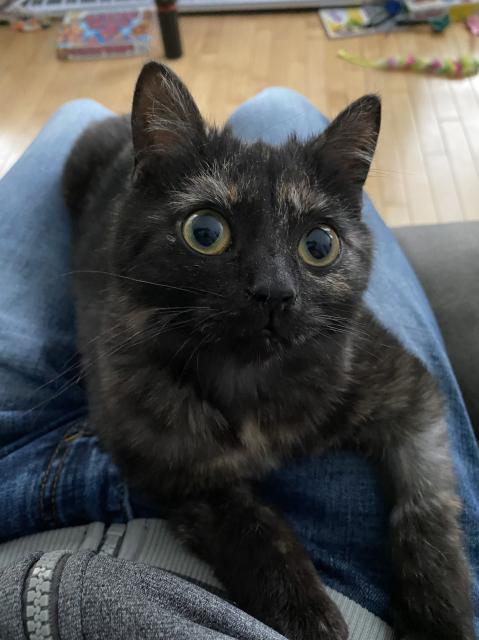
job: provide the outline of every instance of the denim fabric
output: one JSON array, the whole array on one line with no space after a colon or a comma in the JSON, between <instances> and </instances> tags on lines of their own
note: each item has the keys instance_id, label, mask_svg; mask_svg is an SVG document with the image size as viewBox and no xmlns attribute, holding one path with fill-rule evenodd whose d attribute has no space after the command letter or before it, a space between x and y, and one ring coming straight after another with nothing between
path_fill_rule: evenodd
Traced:
<instances>
[{"instance_id":1,"label":"denim fabric","mask_svg":"<svg viewBox=\"0 0 479 640\"><path fill-rule=\"evenodd\" d=\"M78 384L78 360L75 349L74 314L69 275L69 217L62 200L60 182L63 165L74 141L86 125L111 113L93 101L83 100L62 106L18 162L0 182L0 540L6 539L44 529L93 520L123 520L129 515L124 486L108 456L99 449L96 439L86 434L83 418L86 413L84 392Z\"/></svg>"},{"instance_id":2,"label":"denim fabric","mask_svg":"<svg viewBox=\"0 0 479 640\"><path fill-rule=\"evenodd\" d=\"M109 457L99 449L96 437L87 432L84 391L75 383L76 368L72 304L68 278L68 215L60 198L59 183L61 168L73 140L89 122L110 113L91 101L79 101L64 105L17 164L0 183L0 398L0 539L6 539L50 527L71 525L92 520L123 521L133 516L155 515L136 499L130 500L126 489ZM326 583L384 619L391 620L389 599L390 575L387 535L387 516L379 477L370 463L347 451L296 463L269 477L262 490L282 509L309 551ZM460 491L465 504L463 522L475 580L476 623L479 630L479 454L471 426L436 324L424 294L395 239L377 215L370 201L365 197L365 218L376 236L375 268L365 300L373 311L410 351L416 353L439 379L449 402L450 435ZM271 143L279 143L293 131L303 137L322 130L328 122L303 96L285 89L268 89L240 107L229 120L236 133L246 139L262 138Z\"/></svg>"}]
</instances>

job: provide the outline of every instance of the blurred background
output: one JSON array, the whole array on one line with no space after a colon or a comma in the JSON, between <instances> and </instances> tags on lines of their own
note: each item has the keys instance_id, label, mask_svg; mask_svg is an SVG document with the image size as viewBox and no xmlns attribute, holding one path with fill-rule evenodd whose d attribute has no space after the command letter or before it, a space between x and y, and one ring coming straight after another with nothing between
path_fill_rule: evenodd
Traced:
<instances>
[{"instance_id":1,"label":"blurred background","mask_svg":"<svg viewBox=\"0 0 479 640\"><path fill-rule=\"evenodd\" d=\"M479 4L467 3L466 11L452 18L448 7L454 0L421 1L423 12L396 2L345 9L315 2L308 8L299 2L276 2L267 12L259 1L256 6L219 4L219 0L208 0L211 5L161 5L160 10L170 12L173 22L177 17L183 55L175 59L165 58L165 43L159 32L156 6L149 6L148 33L134 51L134 57L103 57L120 51L90 51L91 60L77 47L80 40L92 42L100 36L83 32L85 18L68 13L63 0L23 0L22 4L4 3L0 31L0 176L8 170L53 112L64 102L81 97L92 97L118 113L129 112L135 80L145 59L155 58L168 63L184 79L206 117L220 123L243 101L264 88L273 85L288 86L303 93L330 117L360 95L371 91L383 95L384 117L378 152L366 187L386 222L395 226L479 219L479 75L452 79L440 75L439 64L447 64L443 73L462 72L445 58L463 56L470 64L479 54L479 28L475 34L473 17L479 14ZM406 56L438 58L434 75L422 72L381 70L354 65L337 56L340 49L371 62L387 56ZM135 15L140 7L126 4L114 9ZM103 18L101 30L114 33L115 27ZM102 4L95 10L104 13L109 11ZM96 11L80 4L72 8ZM95 29L98 19L87 28Z\"/></svg>"}]
</instances>

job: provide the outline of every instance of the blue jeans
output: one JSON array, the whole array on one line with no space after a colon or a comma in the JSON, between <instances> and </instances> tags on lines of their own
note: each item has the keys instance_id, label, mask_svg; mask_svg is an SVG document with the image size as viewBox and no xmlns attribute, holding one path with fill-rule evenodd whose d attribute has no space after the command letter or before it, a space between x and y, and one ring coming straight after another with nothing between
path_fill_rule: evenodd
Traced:
<instances>
[{"instance_id":1,"label":"blue jeans","mask_svg":"<svg viewBox=\"0 0 479 640\"><path fill-rule=\"evenodd\" d=\"M89 430L84 392L78 380L78 360L75 348L74 315L69 275L69 217L60 193L61 170L74 140L88 124L111 113L93 101L81 100L62 106L24 155L0 183L0 539L7 539L46 529L94 521L121 522L138 515L155 514L130 495L110 457L99 448L97 437ZM391 618L389 597L390 579L386 511L380 479L369 462L348 451L295 463L266 479L263 492L284 512L311 555L326 583L387 621ZM459 489L464 502L463 525L475 580L476 625L479 631L479 451L433 315L419 283L390 231L385 226L366 196L363 213L376 238L375 262L366 301L378 318L437 376L448 399L450 436ZM229 120L236 134L248 140L259 138L274 144L283 140L293 131L303 138L323 130L328 121L301 95L286 89L268 89L241 106Z\"/></svg>"}]
</instances>

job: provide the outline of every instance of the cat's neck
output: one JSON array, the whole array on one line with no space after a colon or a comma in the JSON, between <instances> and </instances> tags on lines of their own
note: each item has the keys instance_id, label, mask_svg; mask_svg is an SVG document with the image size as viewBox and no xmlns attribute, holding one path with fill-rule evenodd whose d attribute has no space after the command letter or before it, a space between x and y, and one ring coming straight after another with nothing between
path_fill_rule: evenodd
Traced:
<instances>
[{"instance_id":1,"label":"cat's neck","mask_svg":"<svg viewBox=\"0 0 479 640\"><path fill-rule=\"evenodd\" d=\"M354 334L343 334L322 335L319 341L313 337L306 342L262 361L243 362L220 351L200 353L193 363L178 377L177 372L172 372L173 379L180 384L188 384L193 387L200 398L218 408L230 420L240 420L248 415L264 412L279 419L291 413L295 413L302 407L314 405L320 410L338 402L342 393L346 393L349 382L349 373L354 350Z\"/></svg>"}]
</instances>

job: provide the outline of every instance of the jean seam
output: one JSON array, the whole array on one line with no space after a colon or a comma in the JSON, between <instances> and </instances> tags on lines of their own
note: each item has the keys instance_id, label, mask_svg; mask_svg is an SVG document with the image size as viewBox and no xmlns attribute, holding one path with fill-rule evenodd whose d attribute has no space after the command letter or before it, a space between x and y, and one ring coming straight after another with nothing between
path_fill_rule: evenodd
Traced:
<instances>
[{"instance_id":1,"label":"jean seam","mask_svg":"<svg viewBox=\"0 0 479 640\"><path fill-rule=\"evenodd\" d=\"M74 424L63 437L62 443L65 448L58 462L58 467L52 483L52 494L50 500L51 506L52 518L57 526L61 524L61 522L58 514L57 499L57 491L59 482L68 456L72 450L72 445L78 437L81 437L85 433L81 425ZM77 436L74 438L71 436Z\"/></svg>"},{"instance_id":2,"label":"jean seam","mask_svg":"<svg viewBox=\"0 0 479 640\"><path fill-rule=\"evenodd\" d=\"M57 453L60 449L63 444L63 440L61 440L56 446L51 456L48 464L46 469L42 475L42 478L40 486L39 503L39 508L41 517L45 523L49 521L48 515L46 509L46 490L48 481L51 471L53 465L57 457Z\"/></svg>"},{"instance_id":3,"label":"jean seam","mask_svg":"<svg viewBox=\"0 0 479 640\"><path fill-rule=\"evenodd\" d=\"M71 449L70 443L64 441L63 443L64 449L58 461L58 467L56 471L55 475L53 479L50 500L51 513L51 517L56 527L61 524L58 515L57 502L56 502L58 483L68 455L70 453Z\"/></svg>"},{"instance_id":4,"label":"jean seam","mask_svg":"<svg viewBox=\"0 0 479 640\"><path fill-rule=\"evenodd\" d=\"M50 457L47 467L42 475L39 494L39 509L41 518L46 525L51 526L59 526L58 509L57 511L56 499L59 480L64 466L67 455L71 449L70 444L65 438L80 430L78 427L82 420L76 420L67 430L55 447ZM59 463L52 480L52 468L55 463ZM49 484L51 487L51 495L48 500L48 490ZM47 509L47 502L49 507Z\"/></svg>"}]
</instances>

